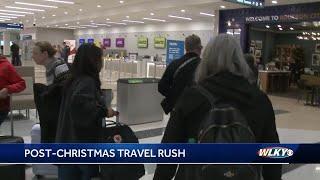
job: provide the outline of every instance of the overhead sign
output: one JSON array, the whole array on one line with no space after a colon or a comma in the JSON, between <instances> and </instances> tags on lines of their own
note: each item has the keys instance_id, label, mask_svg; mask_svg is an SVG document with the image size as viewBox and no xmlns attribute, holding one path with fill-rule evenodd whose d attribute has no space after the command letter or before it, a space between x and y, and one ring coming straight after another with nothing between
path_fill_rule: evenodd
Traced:
<instances>
[{"instance_id":1,"label":"overhead sign","mask_svg":"<svg viewBox=\"0 0 320 180\"><path fill-rule=\"evenodd\" d=\"M166 38L164 37L155 37L154 40L154 47L157 48L163 48L161 49L165 48L166 42Z\"/></svg>"},{"instance_id":2,"label":"overhead sign","mask_svg":"<svg viewBox=\"0 0 320 180\"><path fill-rule=\"evenodd\" d=\"M109 38L104 38L103 41L103 46L106 47L111 47L111 39Z\"/></svg>"},{"instance_id":3,"label":"overhead sign","mask_svg":"<svg viewBox=\"0 0 320 180\"><path fill-rule=\"evenodd\" d=\"M93 44L94 43L94 39L90 38L89 40L88 38L88 43Z\"/></svg>"},{"instance_id":4,"label":"overhead sign","mask_svg":"<svg viewBox=\"0 0 320 180\"><path fill-rule=\"evenodd\" d=\"M265 0L223 0L226 1L236 3L249 6L256 7L263 7L265 2Z\"/></svg>"},{"instance_id":5,"label":"overhead sign","mask_svg":"<svg viewBox=\"0 0 320 180\"><path fill-rule=\"evenodd\" d=\"M124 47L125 45L125 39L123 38L116 38L116 47Z\"/></svg>"},{"instance_id":6,"label":"overhead sign","mask_svg":"<svg viewBox=\"0 0 320 180\"><path fill-rule=\"evenodd\" d=\"M8 29L24 29L24 25L23 24L11 23L0 23L0 30L1 28Z\"/></svg>"},{"instance_id":7,"label":"overhead sign","mask_svg":"<svg viewBox=\"0 0 320 180\"><path fill-rule=\"evenodd\" d=\"M79 39L79 43L80 45L85 43L85 39Z\"/></svg>"},{"instance_id":8,"label":"overhead sign","mask_svg":"<svg viewBox=\"0 0 320 180\"><path fill-rule=\"evenodd\" d=\"M167 52L166 63L167 65L171 63L174 60L181 58L184 54L184 41L171 40L167 40Z\"/></svg>"}]
</instances>

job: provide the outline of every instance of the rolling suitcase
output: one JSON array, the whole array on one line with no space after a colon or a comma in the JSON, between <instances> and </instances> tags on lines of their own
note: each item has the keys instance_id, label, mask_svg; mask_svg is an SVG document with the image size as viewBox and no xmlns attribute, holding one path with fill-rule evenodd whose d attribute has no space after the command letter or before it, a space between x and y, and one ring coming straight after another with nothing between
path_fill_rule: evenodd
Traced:
<instances>
[{"instance_id":1,"label":"rolling suitcase","mask_svg":"<svg viewBox=\"0 0 320 180\"><path fill-rule=\"evenodd\" d=\"M6 180L25 180L25 165L23 164L1 164L0 167L0 178ZM0 143L6 143L4 144L11 143L24 143L24 141L22 137L13 136L14 134L14 127L12 115L12 111L10 112L11 130L11 136L0 136ZM11 101L11 96L10 99Z\"/></svg>"},{"instance_id":2,"label":"rolling suitcase","mask_svg":"<svg viewBox=\"0 0 320 180\"><path fill-rule=\"evenodd\" d=\"M32 164L32 170L34 175L39 178L42 176L50 175L54 175L57 176L58 172L57 166L49 164ZM31 143L33 144L37 144L41 143L41 133L40 124L36 124L32 127L31 134Z\"/></svg>"}]
</instances>

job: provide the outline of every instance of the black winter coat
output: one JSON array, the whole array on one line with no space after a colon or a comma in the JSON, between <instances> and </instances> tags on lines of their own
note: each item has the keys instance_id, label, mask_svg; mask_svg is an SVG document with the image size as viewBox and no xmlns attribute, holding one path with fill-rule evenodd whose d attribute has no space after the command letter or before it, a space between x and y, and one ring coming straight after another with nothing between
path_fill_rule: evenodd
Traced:
<instances>
[{"instance_id":1,"label":"black winter coat","mask_svg":"<svg viewBox=\"0 0 320 180\"><path fill-rule=\"evenodd\" d=\"M256 87L248 83L249 82L240 76L236 76L230 73L222 73L215 76L211 76L200 84L215 95L235 103L246 118L256 137L257 142L264 143L279 143L279 140L276 128L274 111L271 103L267 96ZM197 139L198 130L200 124L200 120L204 118L210 107L209 101L195 89L187 88L183 93L177 103L171 115L162 140L162 143L187 143L188 139L191 138ZM177 165L158 165L155 173L154 180L168 180L173 178L176 171ZM281 180L281 165L264 165L262 174L265 180ZM190 176L190 172L186 172L187 166L181 164L174 179L179 180L195 179Z\"/></svg>"},{"instance_id":2,"label":"black winter coat","mask_svg":"<svg viewBox=\"0 0 320 180\"><path fill-rule=\"evenodd\" d=\"M102 120L107 114L107 109L105 105L102 101L101 94L101 90L98 86L96 81L92 77L86 76L81 76L74 79L64 92L61 104L58 122L56 138L56 143L86 143L101 142L102 134Z\"/></svg>"}]
</instances>

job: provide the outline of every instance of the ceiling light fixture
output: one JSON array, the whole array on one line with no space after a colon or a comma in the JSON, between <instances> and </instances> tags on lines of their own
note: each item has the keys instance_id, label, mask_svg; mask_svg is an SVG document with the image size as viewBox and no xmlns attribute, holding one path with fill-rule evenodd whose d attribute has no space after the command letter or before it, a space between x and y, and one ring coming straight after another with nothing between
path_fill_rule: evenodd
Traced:
<instances>
[{"instance_id":1,"label":"ceiling light fixture","mask_svg":"<svg viewBox=\"0 0 320 180\"><path fill-rule=\"evenodd\" d=\"M272 4L276 4L279 3L275 0L273 0L272 3Z\"/></svg>"},{"instance_id":2,"label":"ceiling light fixture","mask_svg":"<svg viewBox=\"0 0 320 180\"><path fill-rule=\"evenodd\" d=\"M68 26L68 24L65 24L65 26Z\"/></svg>"},{"instance_id":3,"label":"ceiling light fixture","mask_svg":"<svg viewBox=\"0 0 320 180\"><path fill-rule=\"evenodd\" d=\"M48 28L51 26L46 26Z\"/></svg>"},{"instance_id":4,"label":"ceiling light fixture","mask_svg":"<svg viewBox=\"0 0 320 180\"><path fill-rule=\"evenodd\" d=\"M278 29L279 28L283 27L281 25L277 25Z\"/></svg>"},{"instance_id":5,"label":"ceiling light fixture","mask_svg":"<svg viewBox=\"0 0 320 180\"><path fill-rule=\"evenodd\" d=\"M98 8L102 7L100 6L102 5L97 5Z\"/></svg>"},{"instance_id":6,"label":"ceiling light fixture","mask_svg":"<svg viewBox=\"0 0 320 180\"><path fill-rule=\"evenodd\" d=\"M214 17L216 15L213 14L200 12L201 16L202 15Z\"/></svg>"},{"instance_id":7,"label":"ceiling light fixture","mask_svg":"<svg viewBox=\"0 0 320 180\"><path fill-rule=\"evenodd\" d=\"M57 6L53 6L38 4L31 3L19 2L15 2L15 4L24 5L35 6L39 7L54 8L59 8Z\"/></svg>"},{"instance_id":8,"label":"ceiling light fixture","mask_svg":"<svg viewBox=\"0 0 320 180\"><path fill-rule=\"evenodd\" d=\"M4 20L3 21L7 20L11 20L12 19L4 18L0 18L0 20Z\"/></svg>"},{"instance_id":9,"label":"ceiling light fixture","mask_svg":"<svg viewBox=\"0 0 320 180\"><path fill-rule=\"evenodd\" d=\"M53 14L52 16L55 17L57 15Z\"/></svg>"},{"instance_id":10,"label":"ceiling light fixture","mask_svg":"<svg viewBox=\"0 0 320 180\"><path fill-rule=\"evenodd\" d=\"M70 4L74 4L74 2L70 1L54 0L45 0L43 1L54 2L59 3Z\"/></svg>"},{"instance_id":11,"label":"ceiling light fixture","mask_svg":"<svg viewBox=\"0 0 320 180\"><path fill-rule=\"evenodd\" d=\"M65 12L63 13L67 15L68 13L69 12Z\"/></svg>"},{"instance_id":12,"label":"ceiling light fixture","mask_svg":"<svg viewBox=\"0 0 320 180\"><path fill-rule=\"evenodd\" d=\"M137 23L144 24L144 22L143 21L139 21L127 20L123 20L121 21L128 22Z\"/></svg>"},{"instance_id":13,"label":"ceiling light fixture","mask_svg":"<svg viewBox=\"0 0 320 180\"><path fill-rule=\"evenodd\" d=\"M93 23L95 21L91 20L90 22Z\"/></svg>"},{"instance_id":14,"label":"ceiling light fixture","mask_svg":"<svg viewBox=\"0 0 320 180\"><path fill-rule=\"evenodd\" d=\"M105 23L112 24L124 25L128 25L125 23L114 22L108 21Z\"/></svg>"},{"instance_id":15,"label":"ceiling light fixture","mask_svg":"<svg viewBox=\"0 0 320 180\"><path fill-rule=\"evenodd\" d=\"M83 9L79 9L80 13L82 10Z\"/></svg>"},{"instance_id":16,"label":"ceiling light fixture","mask_svg":"<svg viewBox=\"0 0 320 180\"><path fill-rule=\"evenodd\" d=\"M7 10L0 10L2 12L6 12L15 13L28 14L35 14L32 12L19 11Z\"/></svg>"},{"instance_id":17,"label":"ceiling light fixture","mask_svg":"<svg viewBox=\"0 0 320 180\"><path fill-rule=\"evenodd\" d=\"M16 19L17 17L10 16L6 16L0 15L0 18L9 18Z\"/></svg>"},{"instance_id":18,"label":"ceiling light fixture","mask_svg":"<svg viewBox=\"0 0 320 180\"><path fill-rule=\"evenodd\" d=\"M123 1L118 1L122 4L125 2Z\"/></svg>"},{"instance_id":19,"label":"ceiling light fixture","mask_svg":"<svg viewBox=\"0 0 320 180\"><path fill-rule=\"evenodd\" d=\"M192 20L192 18L184 17L176 16L172 15L168 15L168 17L175 18L188 20Z\"/></svg>"},{"instance_id":20,"label":"ceiling light fixture","mask_svg":"<svg viewBox=\"0 0 320 180\"><path fill-rule=\"evenodd\" d=\"M106 20L109 21L111 19L107 18Z\"/></svg>"},{"instance_id":21,"label":"ceiling light fixture","mask_svg":"<svg viewBox=\"0 0 320 180\"><path fill-rule=\"evenodd\" d=\"M99 26L91 25L81 25L79 26L86 27L95 27L95 28Z\"/></svg>"},{"instance_id":22,"label":"ceiling light fixture","mask_svg":"<svg viewBox=\"0 0 320 180\"><path fill-rule=\"evenodd\" d=\"M150 13L151 16L154 16L154 13Z\"/></svg>"},{"instance_id":23,"label":"ceiling light fixture","mask_svg":"<svg viewBox=\"0 0 320 180\"><path fill-rule=\"evenodd\" d=\"M102 23L92 23L93 25L100 26L106 26L110 27L111 25L106 24Z\"/></svg>"},{"instance_id":24,"label":"ceiling light fixture","mask_svg":"<svg viewBox=\"0 0 320 180\"><path fill-rule=\"evenodd\" d=\"M185 10L183 9L180 11L183 13L185 13Z\"/></svg>"},{"instance_id":25,"label":"ceiling light fixture","mask_svg":"<svg viewBox=\"0 0 320 180\"><path fill-rule=\"evenodd\" d=\"M45 17L42 17L42 19L45 19Z\"/></svg>"},{"instance_id":26,"label":"ceiling light fixture","mask_svg":"<svg viewBox=\"0 0 320 180\"><path fill-rule=\"evenodd\" d=\"M290 27L290 30L294 30L294 28L292 27Z\"/></svg>"},{"instance_id":27,"label":"ceiling light fixture","mask_svg":"<svg viewBox=\"0 0 320 180\"><path fill-rule=\"evenodd\" d=\"M284 30L282 29L284 28L279 28L280 31Z\"/></svg>"},{"instance_id":28,"label":"ceiling light fixture","mask_svg":"<svg viewBox=\"0 0 320 180\"><path fill-rule=\"evenodd\" d=\"M166 20L159 19L149 18L143 18L144 20L157 21L162 22L166 22Z\"/></svg>"},{"instance_id":29,"label":"ceiling light fixture","mask_svg":"<svg viewBox=\"0 0 320 180\"><path fill-rule=\"evenodd\" d=\"M225 9L227 7L222 5L221 4L220 8Z\"/></svg>"},{"instance_id":30,"label":"ceiling light fixture","mask_svg":"<svg viewBox=\"0 0 320 180\"><path fill-rule=\"evenodd\" d=\"M129 17L131 16L126 16L127 19L131 18Z\"/></svg>"},{"instance_id":31,"label":"ceiling light fixture","mask_svg":"<svg viewBox=\"0 0 320 180\"><path fill-rule=\"evenodd\" d=\"M60 25L55 25L57 27Z\"/></svg>"},{"instance_id":32,"label":"ceiling light fixture","mask_svg":"<svg viewBox=\"0 0 320 180\"><path fill-rule=\"evenodd\" d=\"M0 13L0 15L16 16L23 17L26 15L20 14L16 14L4 13Z\"/></svg>"},{"instance_id":33,"label":"ceiling light fixture","mask_svg":"<svg viewBox=\"0 0 320 180\"><path fill-rule=\"evenodd\" d=\"M77 22L77 24L80 24L80 22Z\"/></svg>"},{"instance_id":34,"label":"ceiling light fixture","mask_svg":"<svg viewBox=\"0 0 320 180\"><path fill-rule=\"evenodd\" d=\"M13 9L23 10L36 11L43 12L46 10L40 9L26 8L21 7L9 6L5 6L6 8Z\"/></svg>"},{"instance_id":35,"label":"ceiling light fixture","mask_svg":"<svg viewBox=\"0 0 320 180\"><path fill-rule=\"evenodd\" d=\"M271 27L268 25L264 26L269 29Z\"/></svg>"}]
</instances>

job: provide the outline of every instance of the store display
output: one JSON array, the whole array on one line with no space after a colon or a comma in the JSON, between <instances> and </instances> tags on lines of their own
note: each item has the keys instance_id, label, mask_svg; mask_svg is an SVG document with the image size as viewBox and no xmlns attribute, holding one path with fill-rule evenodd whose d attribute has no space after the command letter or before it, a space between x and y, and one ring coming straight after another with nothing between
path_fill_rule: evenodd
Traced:
<instances>
[{"instance_id":1,"label":"store display","mask_svg":"<svg viewBox=\"0 0 320 180\"><path fill-rule=\"evenodd\" d=\"M148 38L146 37L140 36L142 37L138 37L138 43L137 41L138 48L148 48Z\"/></svg>"},{"instance_id":2,"label":"store display","mask_svg":"<svg viewBox=\"0 0 320 180\"><path fill-rule=\"evenodd\" d=\"M312 57L312 66L320 66L320 54L313 54Z\"/></svg>"},{"instance_id":3,"label":"store display","mask_svg":"<svg viewBox=\"0 0 320 180\"><path fill-rule=\"evenodd\" d=\"M316 53L320 53L320 44L316 44L315 51Z\"/></svg>"},{"instance_id":4,"label":"store display","mask_svg":"<svg viewBox=\"0 0 320 180\"><path fill-rule=\"evenodd\" d=\"M160 48L164 49L166 46L166 38L164 37L155 37L154 40L154 47L156 48Z\"/></svg>"},{"instance_id":5,"label":"store display","mask_svg":"<svg viewBox=\"0 0 320 180\"><path fill-rule=\"evenodd\" d=\"M124 47L125 43L125 39L123 38L116 38L116 47Z\"/></svg>"}]
</instances>

